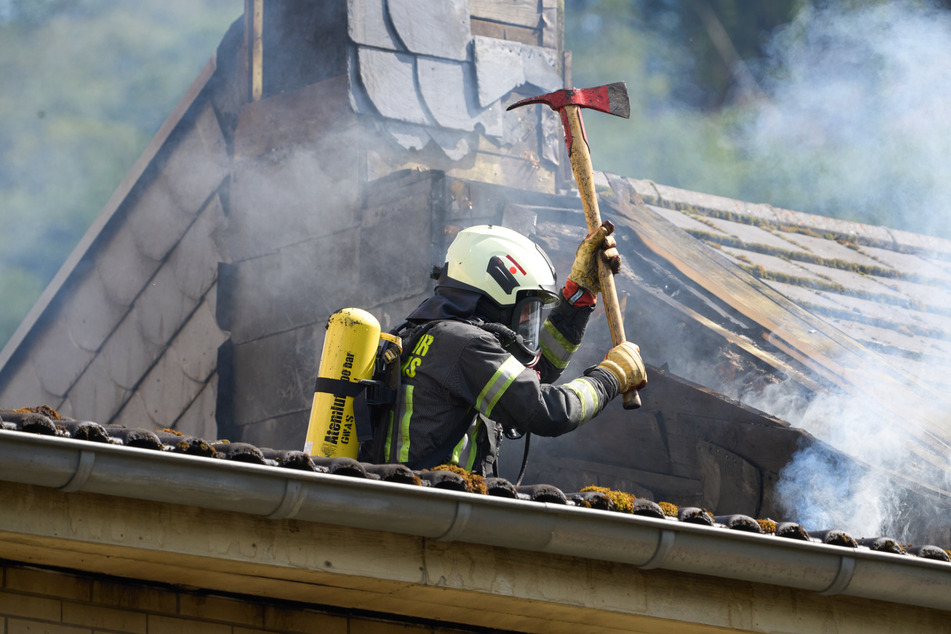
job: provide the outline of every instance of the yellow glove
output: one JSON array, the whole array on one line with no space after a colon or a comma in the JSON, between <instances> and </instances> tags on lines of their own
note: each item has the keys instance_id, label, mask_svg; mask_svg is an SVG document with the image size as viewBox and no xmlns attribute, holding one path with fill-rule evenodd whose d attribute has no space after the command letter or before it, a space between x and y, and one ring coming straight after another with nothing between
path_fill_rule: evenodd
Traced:
<instances>
[{"instance_id":1,"label":"yellow glove","mask_svg":"<svg viewBox=\"0 0 951 634\"><path fill-rule=\"evenodd\" d=\"M600 363L599 367L603 368L615 375L621 385L620 394L633 389L642 389L647 383L646 370L637 345L630 342L622 342L607 353L605 360Z\"/></svg>"},{"instance_id":2,"label":"yellow glove","mask_svg":"<svg viewBox=\"0 0 951 634\"><path fill-rule=\"evenodd\" d=\"M621 261L616 246L616 242L610 235L614 229L613 223L606 221L595 232L586 237L578 247L568 279L596 296L601 291L598 270L598 257L603 258L613 273L617 274L620 268Z\"/></svg>"}]
</instances>

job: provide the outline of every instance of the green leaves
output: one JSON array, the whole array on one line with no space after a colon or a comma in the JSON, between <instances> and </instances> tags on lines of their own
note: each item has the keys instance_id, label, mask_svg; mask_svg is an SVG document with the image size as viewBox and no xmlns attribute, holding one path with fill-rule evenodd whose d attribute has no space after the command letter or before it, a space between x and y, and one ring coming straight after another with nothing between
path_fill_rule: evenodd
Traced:
<instances>
[{"instance_id":1,"label":"green leaves","mask_svg":"<svg viewBox=\"0 0 951 634\"><path fill-rule=\"evenodd\" d=\"M23 0L12 3L0 27L0 178L0 342L2 346L87 229L210 56L231 22L238 18L244 7L230 0L109 2L102 0Z\"/></svg>"}]
</instances>

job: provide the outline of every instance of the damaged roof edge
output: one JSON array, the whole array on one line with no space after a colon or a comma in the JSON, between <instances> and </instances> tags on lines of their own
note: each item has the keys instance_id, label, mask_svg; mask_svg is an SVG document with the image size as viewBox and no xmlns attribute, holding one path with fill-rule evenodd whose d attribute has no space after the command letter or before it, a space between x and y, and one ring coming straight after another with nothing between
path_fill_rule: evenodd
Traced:
<instances>
[{"instance_id":1,"label":"damaged roof edge","mask_svg":"<svg viewBox=\"0 0 951 634\"><path fill-rule=\"evenodd\" d=\"M708 576L947 610L951 609L951 574L943 563L878 552L859 550L609 512L313 473L300 472L242 463L222 463L199 457L83 442L0 430L0 480L45 487L211 509L371 530L381 530L430 539L464 542L559 555L572 556Z\"/></svg>"},{"instance_id":2,"label":"damaged roof edge","mask_svg":"<svg viewBox=\"0 0 951 634\"><path fill-rule=\"evenodd\" d=\"M121 207L124 202L174 130L185 116L217 69L217 52L215 52L159 129L77 245L70 254L14 333L0 352L0 374L31 332L49 306L65 286L67 281Z\"/></svg>"}]
</instances>

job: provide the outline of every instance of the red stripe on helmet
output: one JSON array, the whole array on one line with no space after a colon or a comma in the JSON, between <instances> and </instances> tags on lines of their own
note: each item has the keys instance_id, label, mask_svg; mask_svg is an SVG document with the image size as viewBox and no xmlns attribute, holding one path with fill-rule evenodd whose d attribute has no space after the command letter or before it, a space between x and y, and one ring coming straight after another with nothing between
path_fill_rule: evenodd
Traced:
<instances>
[{"instance_id":1,"label":"red stripe on helmet","mask_svg":"<svg viewBox=\"0 0 951 634\"><path fill-rule=\"evenodd\" d=\"M510 255L505 256L514 264L523 275L527 275L526 271L521 267L521 265Z\"/></svg>"}]
</instances>

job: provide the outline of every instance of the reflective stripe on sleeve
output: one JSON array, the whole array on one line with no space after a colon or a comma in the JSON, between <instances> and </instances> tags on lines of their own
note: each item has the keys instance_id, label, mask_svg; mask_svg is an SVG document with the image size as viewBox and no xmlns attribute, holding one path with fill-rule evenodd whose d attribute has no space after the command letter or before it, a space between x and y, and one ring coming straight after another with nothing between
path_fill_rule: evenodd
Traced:
<instances>
[{"instance_id":1,"label":"reflective stripe on sleeve","mask_svg":"<svg viewBox=\"0 0 951 634\"><path fill-rule=\"evenodd\" d=\"M581 419L578 426L581 426L595 416L599 410L599 400L598 395L594 387L588 379L581 377L566 383L564 387L568 388L579 398L581 406Z\"/></svg>"},{"instance_id":2,"label":"reflective stripe on sleeve","mask_svg":"<svg viewBox=\"0 0 951 634\"><path fill-rule=\"evenodd\" d=\"M564 336L549 320L545 320L540 335L540 345L543 356L556 367L562 370L566 368L574 352L578 349L579 345L570 343Z\"/></svg>"},{"instance_id":3,"label":"reflective stripe on sleeve","mask_svg":"<svg viewBox=\"0 0 951 634\"><path fill-rule=\"evenodd\" d=\"M510 355L492 376L480 392L476 402L476 407L485 417L490 417L493 408L509 386L525 368L517 359Z\"/></svg>"}]
</instances>

